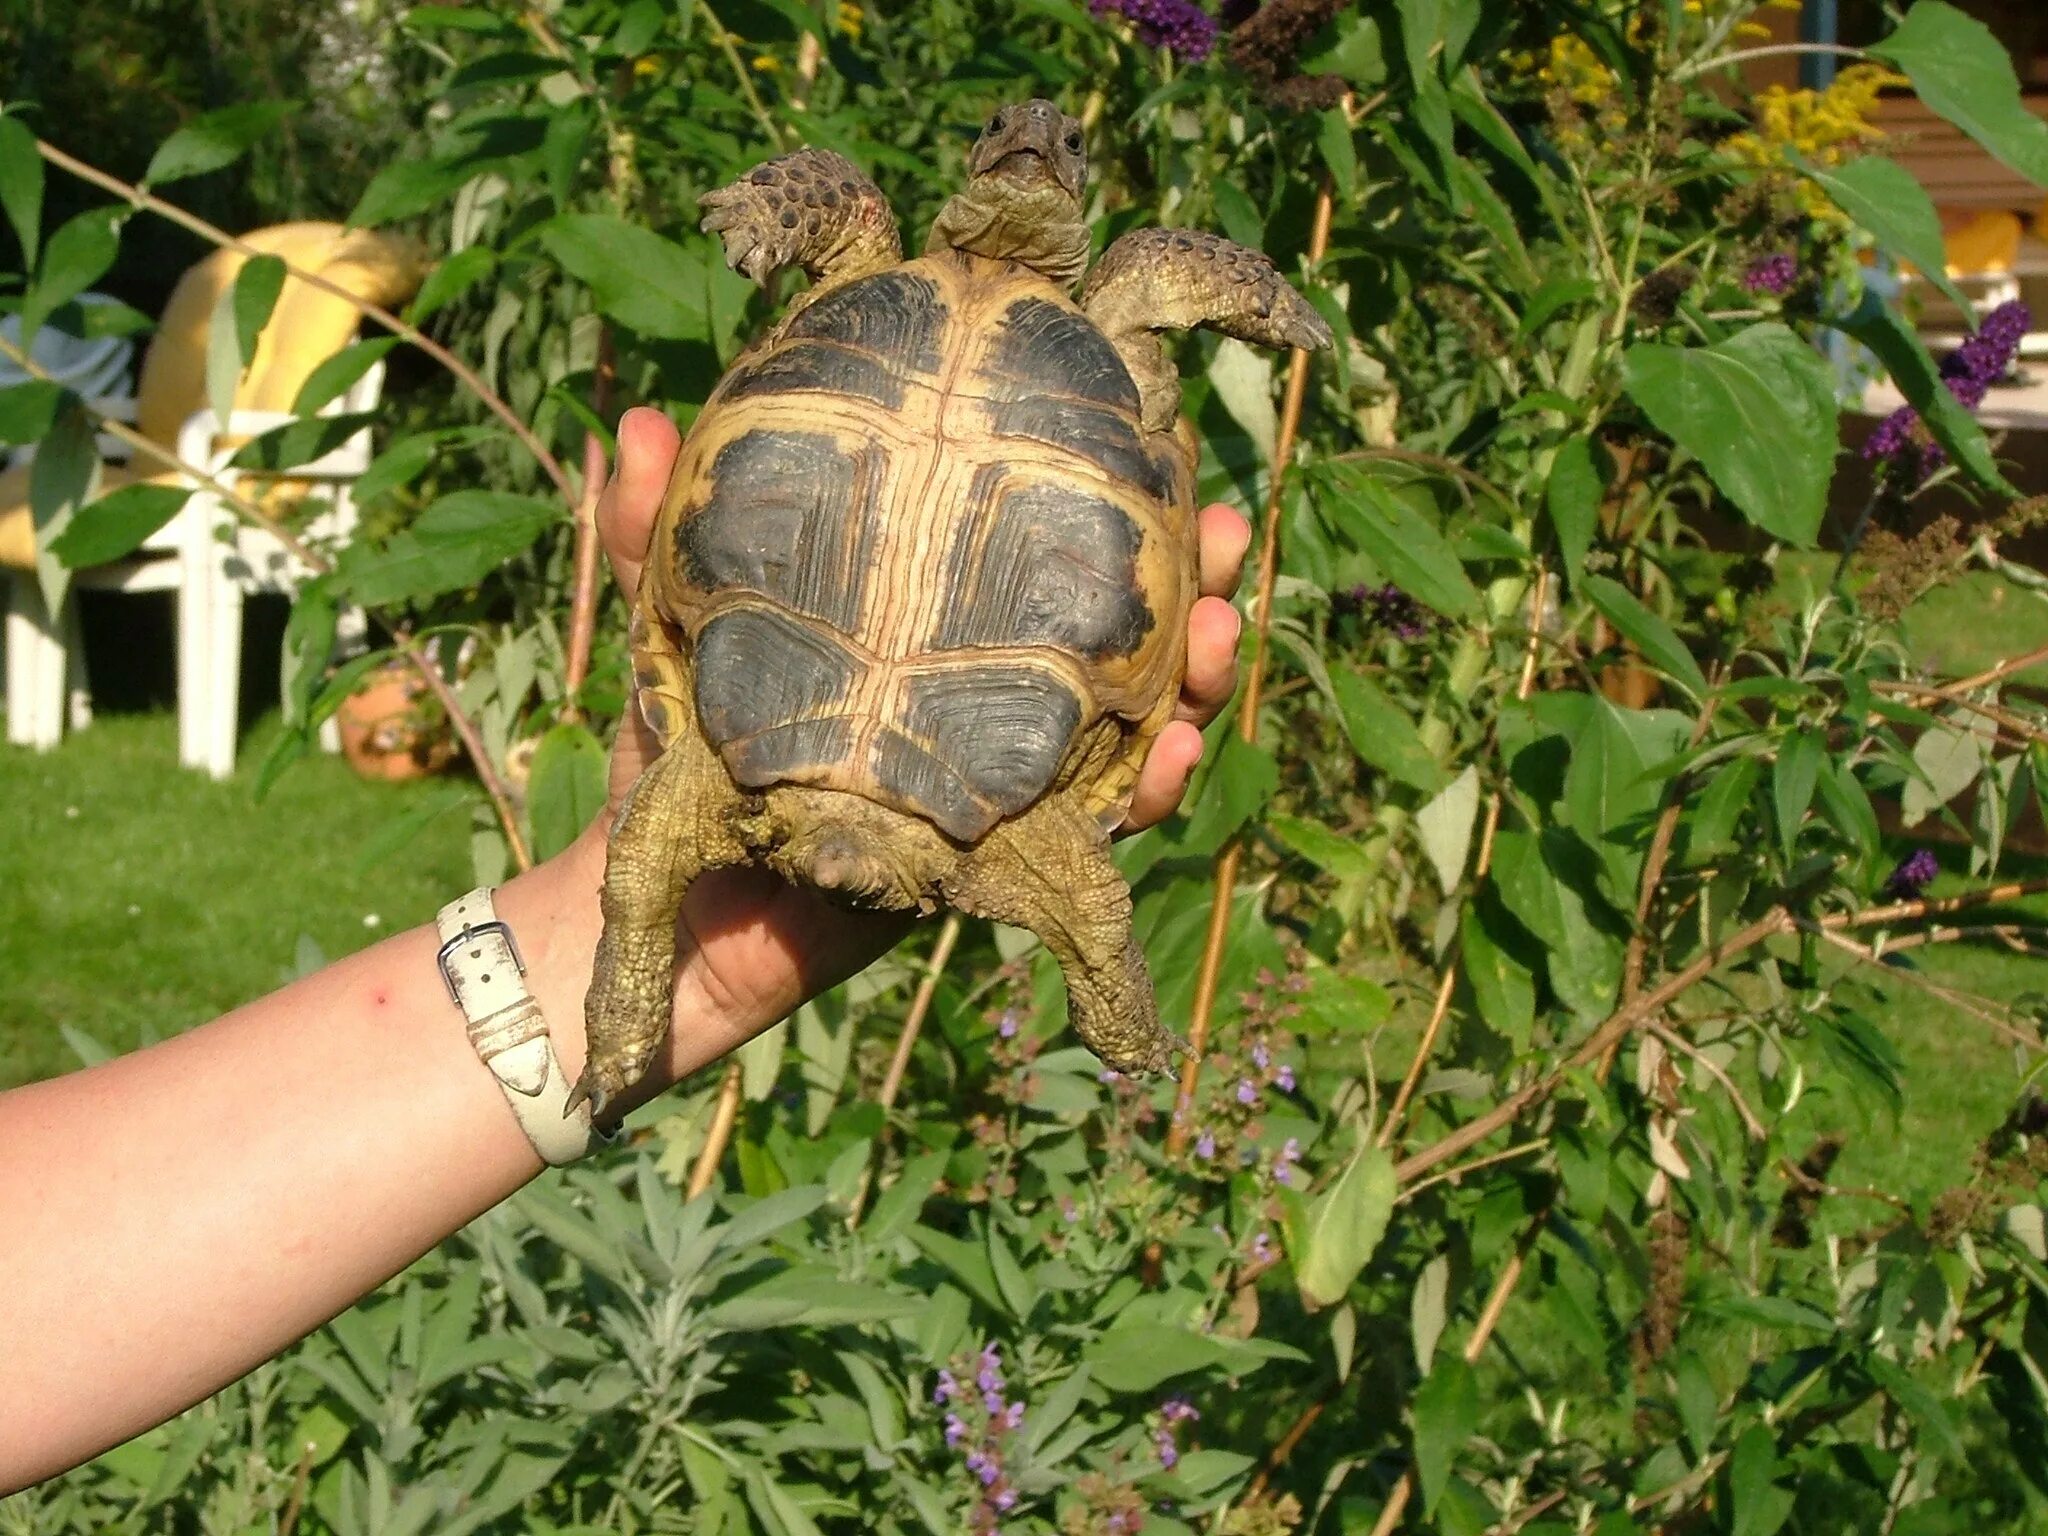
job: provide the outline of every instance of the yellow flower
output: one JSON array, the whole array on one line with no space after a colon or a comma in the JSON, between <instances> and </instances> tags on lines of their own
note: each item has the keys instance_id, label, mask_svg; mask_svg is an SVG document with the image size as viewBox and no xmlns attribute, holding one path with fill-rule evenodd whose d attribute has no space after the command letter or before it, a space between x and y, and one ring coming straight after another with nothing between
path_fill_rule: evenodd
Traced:
<instances>
[{"instance_id":1,"label":"yellow flower","mask_svg":"<svg viewBox=\"0 0 2048 1536\"><path fill-rule=\"evenodd\" d=\"M1564 88L1573 100L1583 105L1596 105L1610 100L1614 94L1615 76L1584 40L1573 34L1562 34L1551 39L1548 62L1538 71L1538 78L1546 85Z\"/></svg>"},{"instance_id":2,"label":"yellow flower","mask_svg":"<svg viewBox=\"0 0 2048 1536\"><path fill-rule=\"evenodd\" d=\"M641 78L649 77L659 72L660 64L658 59L650 54L636 58L632 66L632 71L635 76Z\"/></svg>"},{"instance_id":3,"label":"yellow flower","mask_svg":"<svg viewBox=\"0 0 2048 1536\"><path fill-rule=\"evenodd\" d=\"M1859 63L1844 69L1824 91L1767 86L1753 101L1754 130L1733 136L1723 146L1741 163L1768 170L1788 166L1792 150L1808 162L1828 166L1840 164L1884 134L1869 120L1884 87L1907 84L1905 78L1878 65ZM1798 194L1803 210L1819 219L1839 219L1835 205L1809 183L1801 182Z\"/></svg>"},{"instance_id":4,"label":"yellow flower","mask_svg":"<svg viewBox=\"0 0 2048 1536\"><path fill-rule=\"evenodd\" d=\"M750 61L752 69L757 72L766 73L775 73L781 69L781 62L771 55L762 54L756 56Z\"/></svg>"},{"instance_id":5,"label":"yellow flower","mask_svg":"<svg viewBox=\"0 0 2048 1536\"><path fill-rule=\"evenodd\" d=\"M857 39L861 34L864 18L862 7L854 0L840 0L836 14L836 30L849 37Z\"/></svg>"}]
</instances>

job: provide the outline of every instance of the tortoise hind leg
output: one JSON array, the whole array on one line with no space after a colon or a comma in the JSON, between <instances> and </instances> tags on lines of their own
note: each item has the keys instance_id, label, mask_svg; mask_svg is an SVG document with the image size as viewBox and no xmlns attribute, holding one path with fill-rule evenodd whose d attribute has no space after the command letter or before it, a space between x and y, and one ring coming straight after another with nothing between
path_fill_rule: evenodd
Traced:
<instances>
[{"instance_id":1,"label":"tortoise hind leg","mask_svg":"<svg viewBox=\"0 0 2048 1536\"><path fill-rule=\"evenodd\" d=\"M1111 1069L1134 1074L1165 1072L1185 1045L1162 1027L1146 961L1131 928L1131 893L1109 857L1107 835L1074 796L1057 793L1013 820L1002 823L965 854L941 886L949 902L963 911L1028 929L1038 935L1060 964L1068 990L1070 1021L1083 1040Z\"/></svg>"},{"instance_id":2,"label":"tortoise hind leg","mask_svg":"<svg viewBox=\"0 0 2048 1536\"><path fill-rule=\"evenodd\" d=\"M1275 347L1326 348L1334 341L1328 325L1261 253L1206 231L1154 229L1135 230L1112 243L1090 274L1081 298L1082 309L1118 351L1139 389L1144 425L1154 431L1170 427L1179 411L1179 376L1159 332L1203 326L1240 339Z\"/></svg>"},{"instance_id":3,"label":"tortoise hind leg","mask_svg":"<svg viewBox=\"0 0 2048 1536\"><path fill-rule=\"evenodd\" d=\"M672 1012L677 915L688 886L703 872L744 861L749 855L735 825L748 804L691 720L666 752L649 765L629 791L609 840L601 906L603 923L586 1000L586 1062L566 1107L570 1111L587 1098L600 1115L612 1096L638 1082L669 1028Z\"/></svg>"},{"instance_id":4,"label":"tortoise hind leg","mask_svg":"<svg viewBox=\"0 0 2048 1536\"><path fill-rule=\"evenodd\" d=\"M805 301L820 291L898 264L903 256L894 217L877 186L848 159L831 151L808 148L763 163L738 181L701 197L702 229L721 235L728 265L765 286L784 267L801 267L814 284Z\"/></svg>"}]
</instances>

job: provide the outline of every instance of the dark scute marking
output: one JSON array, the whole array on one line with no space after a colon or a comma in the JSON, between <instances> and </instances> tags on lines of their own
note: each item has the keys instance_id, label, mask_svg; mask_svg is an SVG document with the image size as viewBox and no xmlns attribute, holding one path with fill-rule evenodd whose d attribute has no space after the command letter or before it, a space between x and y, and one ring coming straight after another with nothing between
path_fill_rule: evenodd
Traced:
<instances>
[{"instance_id":1,"label":"dark scute marking","mask_svg":"<svg viewBox=\"0 0 2048 1536\"><path fill-rule=\"evenodd\" d=\"M798 720L727 745L722 753L734 780L746 788L762 788L780 782L813 778L820 768L844 762L852 744L852 722L844 717Z\"/></svg>"},{"instance_id":2,"label":"dark scute marking","mask_svg":"<svg viewBox=\"0 0 2048 1536\"><path fill-rule=\"evenodd\" d=\"M699 718L708 739L722 750L737 779L753 788L765 781L741 776L740 761L748 758L747 742L830 712L846 696L862 665L832 637L794 615L778 611L742 608L715 616L699 634L696 650L696 700Z\"/></svg>"},{"instance_id":3,"label":"dark scute marking","mask_svg":"<svg viewBox=\"0 0 2048 1536\"><path fill-rule=\"evenodd\" d=\"M1136 560L1144 533L1126 512L1109 501L1069 487L1033 483L1002 491L993 467L978 474L948 561L948 590L955 594L933 638L937 648L1046 644L1092 659L1134 653L1157 622L1136 586Z\"/></svg>"},{"instance_id":4,"label":"dark scute marking","mask_svg":"<svg viewBox=\"0 0 2048 1536\"><path fill-rule=\"evenodd\" d=\"M651 694L643 692L639 696L639 707L646 725L665 741L670 739L669 714L666 704Z\"/></svg>"},{"instance_id":5,"label":"dark scute marking","mask_svg":"<svg viewBox=\"0 0 2048 1536\"><path fill-rule=\"evenodd\" d=\"M1148 453L1137 430L1118 412L1065 399L1029 397L989 405L991 424L997 435L1033 438L1068 450L1094 462L1113 478L1141 489L1158 501L1172 499L1174 487L1171 475L1162 475L1159 463Z\"/></svg>"},{"instance_id":6,"label":"dark scute marking","mask_svg":"<svg viewBox=\"0 0 2048 1536\"><path fill-rule=\"evenodd\" d=\"M721 388L721 398L730 399L795 390L815 390L872 401L893 411L901 409L904 394L902 377L877 355L830 343L807 340L788 341L761 359L733 370Z\"/></svg>"},{"instance_id":7,"label":"dark scute marking","mask_svg":"<svg viewBox=\"0 0 2048 1536\"><path fill-rule=\"evenodd\" d=\"M790 324L785 335L831 341L868 352L909 371L932 374L940 367L939 339L949 314L931 280L912 273L889 271L845 285L806 307Z\"/></svg>"},{"instance_id":8,"label":"dark scute marking","mask_svg":"<svg viewBox=\"0 0 2048 1536\"><path fill-rule=\"evenodd\" d=\"M994 399L1017 400L1048 394L1075 396L1136 413L1140 396L1120 358L1094 324L1081 315L1041 299L1029 298L1012 303L1003 315L987 366Z\"/></svg>"},{"instance_id":9,"label":"dark scute marking","mask_svg":"<svg viewBox=\"0 0 2048 1536\"><path fill-rule=\"evenodd\" d=\"M878 738L874 770L878 784L925 814L951 836L979 838L997 818L1023 811L1043 794L1057 772L1081 720L1082 705L1069 688L1053 676L1029 667L979 667L919 675L909 683L903 725L909 751L888 748L886 736Z\"/></svg>"},{"instance_id":10,"label":"dark scute marking","mask_svg":"<svg viewBox=\"0 0 2048 1536\"><path fill-rule=\"evenodd\" d=\"M1000 818L994 808L977 800L959 773L893 728L885 726L876 732L870 754L869 770L882 797L899 808L924 817L948 835L965 843L980 839Z\"/></svg>"},{"instance_id":11,"label":"dark scute marking","mask_svg":"<svg viewBox=\"0 0 2048 1536\"><path fill-rule=\"evenodd\" d=\"M762 429L745 434L722 447L712 463L710 498L676 529L677 552L687 579L702 591L749 589L850 632L856 621L880 523L874 506L880 483L879 449L865 448L851 457L828 435Z\"/></svg>"}]
</instances>

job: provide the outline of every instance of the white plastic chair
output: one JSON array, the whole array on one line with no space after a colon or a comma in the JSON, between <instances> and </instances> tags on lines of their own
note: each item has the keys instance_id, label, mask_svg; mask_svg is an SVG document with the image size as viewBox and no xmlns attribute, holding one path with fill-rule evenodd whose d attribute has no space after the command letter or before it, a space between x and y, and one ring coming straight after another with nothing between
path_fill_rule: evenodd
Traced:
<instances>
[{"instance_id":1,"label":"white plastic chair","mask_svg":"<svg viewBox=\"0 0 2048 1536\"><path fill-rule=\"evenodd\" d=\"M246 498L260 503L282 487L327 501L300 536L314 543L348 535L356 522L351 487L372 456L368 431L359 432L317 461L274 474L232 469L228 463L247 440L296 418L286 410L315 366L353 339L358 316L346 302L289 278L226 422L202 406L207 333L244 258L221 250L192 270L175 290L142 369L138 430ZM224 779L235 761L243 610L250 591L292 592L309 574L277 538L240 520L216 494L200 484L175 517L125 560L71 573L72 589L177 593L179 750L181 762ZM8 740L41 749L56 745L68 721L76 729L91 719L74 600L51 615L23 550L26 507L0 512L0 566L12 577L6 627ZM401 303L425 272L415 249L379 233L306 222L259 231L244 238L377 303ZM319 414L336 415L373 411L385 374L379 362ZM130 463L119 479L181 483L148 463ZM344 610L337 635L345 646L360 641L364 617ZM322 741L337 748L339 736L330 726Z\"/></svg>"}]
</instances>

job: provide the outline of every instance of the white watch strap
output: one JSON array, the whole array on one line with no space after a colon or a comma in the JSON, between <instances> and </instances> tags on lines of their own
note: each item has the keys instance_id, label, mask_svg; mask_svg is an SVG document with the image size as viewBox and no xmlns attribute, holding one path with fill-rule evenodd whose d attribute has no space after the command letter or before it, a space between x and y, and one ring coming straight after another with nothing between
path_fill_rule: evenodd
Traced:
<instances>
[{"instance_id":1,"label":"white watch strap","mask_svg":"<svg viewBox=\"0 0 2048 1536\"><path fill-rule=\"evenodd\" d=\"M436 922L442 945L438 958L443 979L466 1020L470 1041L497 1081L529 1141L548 1164L559 1166L575 1161L609 1138L594 1128L588 1105L579 1105L574 1115L563 1112L571 1087L547 1033L547 1024L524 982L524 966L509 928L496 916L490 887L479 887L441 909Z\"/></svg>"}]
</instances>

